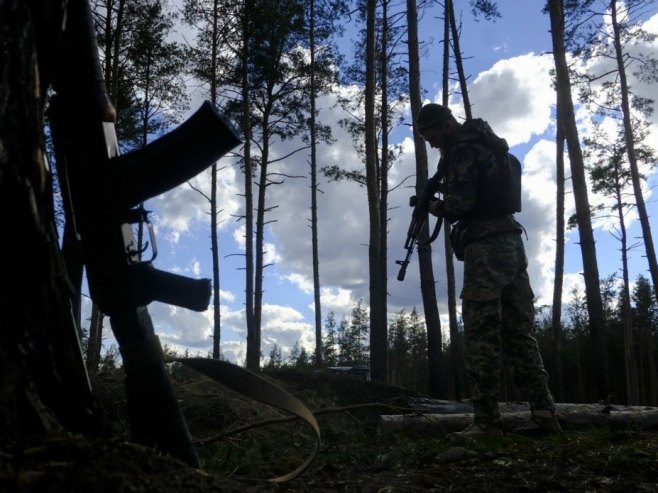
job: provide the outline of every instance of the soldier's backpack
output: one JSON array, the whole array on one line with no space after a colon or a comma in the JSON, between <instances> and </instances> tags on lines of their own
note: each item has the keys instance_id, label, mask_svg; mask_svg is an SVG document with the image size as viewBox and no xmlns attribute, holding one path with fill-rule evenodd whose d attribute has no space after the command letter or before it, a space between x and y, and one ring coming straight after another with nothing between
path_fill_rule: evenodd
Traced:
<instances>
[{"instance_id":1,"label":"soldier's backpack","mask_svg":"<svg viewBox=\"0 0 658 493\"><path fill-rule=\"evenodd\" d=\"M494 154L499 165L499 169L502 174L501 181L504 185L505 211L511 214L522 211L521 194L522 166L519 160L514 155L509 152L509 147L505 139L498 137L493 131L487 122L481 119L473 119L464 123L466 132L464 132L465 140L475 140L480 144L490 149Z\"/></svg>"}]
</instances>

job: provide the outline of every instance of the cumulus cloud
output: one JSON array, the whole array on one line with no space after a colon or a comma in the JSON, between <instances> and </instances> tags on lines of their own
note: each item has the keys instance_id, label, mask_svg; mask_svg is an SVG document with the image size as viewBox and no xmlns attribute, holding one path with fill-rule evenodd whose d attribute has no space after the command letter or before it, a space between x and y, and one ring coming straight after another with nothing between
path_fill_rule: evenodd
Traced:
<instances>
[{"instance_id":1,"label":"cumulus cloud","mask_svg":"<svg viewBox=\"0 0 658 493\"><path fill-rule=\"evenodd\" d=\"M517 216L527 230L526 250L530 261L529 272L534 290L541 303L551 303L555 244L555 153L553 111L555 100L550 74L554 62L549 55L527 54L499 61L474 77L469 87L474 116L487 120L498 134L507 139L513 151L524 163L523 212ZM313 321L310 189L308 152L300 152L272 165L272 172L305 177L285 180L285 184L267 187L268 212L266 234L267 261L275 265L265 271L265 304L263 308L263 354L267 355L273 344L290 349L296 341L310 349L313 344ZM334 183L321 175L319 179L318 209L321 298L324 316L332 311L339 317L348 312L361 298L367 306L369 297L368 253L369 225L366 189L355 182ZM407 199L414 194L415 172L414 148L410 130L402 128L398 132L402 153L389 172L388 273L388 300L390 313L416 306L422 314L417 255L413 256L403 284L395 279L399 267L394 261L404 257L403 246L411 214ZM187 185L152 200L158 216L158 227L173 241L181 241L208 227L208 200ZM363 162L353 147L352 138L337 122L348 115L336 105L336 96L323 96L318 103L320 122L331 127L335 141L318 147L318 167L337 165L347 169L362 169ZM201 348L210 346L211 324L210 310L203 314L157 307L158 329L167 341ZM244 361L246 330L243 302L243 287L236 281L236 287L222 293L222 353L234 361ZM224 209L224 218L242 214L243 177L235 163L226 162L218 189ZM444 239L442 234L432 246L439 310L444 319L447 312ZM244 222L224 220L222 226L223 251L244 251ZM291 302L285 306L268 303L268 289L290 289ZM292 139L275 145L274 154L284 156L302 144ZM579 273L565 275L565 299L571 286L582 281ZM209 175L203 174L193 180L194 187L208 191ZM656 97L656 85L633 81L648 96ZM428 149L430 173L434 172L438 159L437 151ZM588 113L581 108L578 112L578 120L584 130L588 127ZM456 261L456 286L459 294L462 281L462 264ZM462 116L459 98L453 98L451 105L458 116ZM658 15L646 25L658 33ZM567 196L567 215L574 209L570 192ZM577 241L570 232L567 242ZM439 94L430 100L440 101ZM347 93L354 88L343 88Z\"/></svg>"},{"instance_id":2,"label":"cumulus cloud","mask_svg":"<svg viewBox=\"0 0 658 493\"><path fill-rule=\"evenodd\" d=\"M468 90L474 116L486 119L500 136L506 138L510 146L529 142L532 137L541 135L550 127L552 108L555 102L555 94L551 87L550 70L554 65L551 56L531 53L524 55L498 61L491 69L479 73Z\"/></svg>"},{"instance_id":3,"label":"cumulus cloud","mask_svg":"<svg viewBox=\"0 0 658 493\"><path fill-rule=\"evenodd\" d=\"M153 207L157 212L159 232L164 233L165 238L175 244L194 227L207 231L210 223L210 217L209 213L210 205L209 199L210 195L211 172L210 168L195 177L187 184L181 185L149 201L148 206ZM238 195L239 186L237 166L231 165L230 158L219 162L217 177L217 199L221 210L218 216L218 225L220 229L228 227L230 223L229 218L237 213L242 205Z\"/></svg>"}]
</instances>

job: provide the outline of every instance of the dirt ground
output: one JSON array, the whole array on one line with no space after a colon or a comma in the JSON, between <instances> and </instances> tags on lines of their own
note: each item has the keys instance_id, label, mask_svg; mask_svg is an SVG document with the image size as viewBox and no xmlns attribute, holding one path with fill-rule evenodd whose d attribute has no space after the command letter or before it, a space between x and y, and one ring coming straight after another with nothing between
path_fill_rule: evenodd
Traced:
<instances>
[{"instance_id":1,"label":"dirt ground","mask_svg":"<svg viewBox=\"0 0 658 493\"><path fill-rule=\"evenodd\" d=\"M658 430L633 427L582 427L566 430L562 436L541 439L509 433L504 438L460 446L446 439L443 432L426 428L388 431L380 427L380 415L407 412L417 395L410 391L366 382L352 377L290 371L280 371L268 376L314 410L323 435L319 454L304 475L286 484L274 484L267 480L292 471L304 462L314 447L313 434L305 424L286 420L283 413L235 394L202 377L190 377L174 384L202 461L202 470L194 469L164 454L127 442L121 375L106 375L94 381L95 391L112 431L106 439L64 435L17 444L0 444L0 492L149 492L180 493L276 491L301 492L413 492L422 491L489 492L658 492Z\"/></svg>"}]
</instances>

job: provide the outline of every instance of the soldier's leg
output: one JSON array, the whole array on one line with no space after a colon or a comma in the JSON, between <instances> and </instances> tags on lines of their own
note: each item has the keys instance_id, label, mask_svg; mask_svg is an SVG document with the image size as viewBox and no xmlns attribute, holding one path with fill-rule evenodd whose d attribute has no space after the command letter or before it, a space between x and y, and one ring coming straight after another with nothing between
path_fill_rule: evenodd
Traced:
<instances>
[{"instance_id":1,"label":"soldier's leg","mask_svg":"<svg viewBox=\"0 0 658 493\"><path fill-rule=\"evenodd\" d=\"M500 392L500 378L502 358L500 335L501 323L501 309L499 300L479 301L464 299L462 305L462 314L464 322L466 371L473 385L472 392L472 399L474 410L474 422L483 424L500 423L501 419L498 404Z\"/></svg>"},{"instance_id":2,"label":"soldier's leg","mask_svg":"<svg viewBox=\"0 0 658 493\"><path fill-rule=\"evenodd\" d=\"M466 246L464 254L464 282L461 296L465 335L465 355L467 371L473 385L473 401L476 426L479 422L495 424L499 434L502 427L498 403L500 395L500 381L502 361L502 350L500 337L501 325L501 289L510 284L518 271L517 264L518 234L499 234L476 240Z\"/></svg>"},{"instance_id":3,"label":"soldier's leg","mask_svg":"<svg viewBox=\"0 0 658 493\"><path fill-rule=\"evenodd\" d=\"M523 271L511 284L503 289L501 298L502 318L501 338L506 358L513 369L516 385L527 391L531 409L554 410L554 402L548 386L548 374L545 370L538 344L533 335L533 325L534 317L533 294L529 282L527 272Z\"/></svg>"}]
</instances>

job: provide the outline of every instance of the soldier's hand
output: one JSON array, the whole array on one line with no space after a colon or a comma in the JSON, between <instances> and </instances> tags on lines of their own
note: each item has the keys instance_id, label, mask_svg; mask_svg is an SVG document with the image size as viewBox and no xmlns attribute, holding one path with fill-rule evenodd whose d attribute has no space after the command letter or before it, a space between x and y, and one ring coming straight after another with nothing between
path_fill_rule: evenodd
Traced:
<instances>
[{"instance_id":1,"label":"soldier's hand","mask_svg":"<svg viewBox=\"0 0 658 493\"><path fill-rule=\"evenodd\" d=\"M428 208L428 212L433 215L438 217L439 216L443 216L444 208L444 201L439 199L436 199L431 201Z\"/></svg>"}]
</instances>

